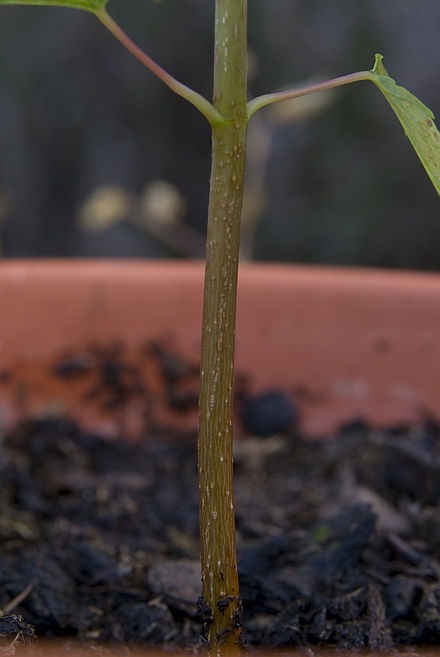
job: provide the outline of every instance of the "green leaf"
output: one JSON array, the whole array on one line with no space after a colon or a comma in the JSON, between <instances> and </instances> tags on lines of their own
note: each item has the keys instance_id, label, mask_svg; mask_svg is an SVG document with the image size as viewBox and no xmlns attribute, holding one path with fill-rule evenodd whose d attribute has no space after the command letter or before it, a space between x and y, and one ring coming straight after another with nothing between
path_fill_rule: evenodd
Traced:
<instances>
[{"instance_id":1,"label":"green leaf","mask_svg":"<svg viewBox=\"0 0 440 657\"><path fill-rule=\"evenodd\" d=\"M398 118L405 132L429 176L438 194L440 194L440 135L434 121L434 113L416 97L403 87L398 85L388 74L383 64L383 58L381 54L376 54L374 67L371 71L371 80L377 85L388 101Z\"/></svg>"},{"instance_id":2,"label":"green leaf","mask_svg":"<svg viewBox=\"0 0 440 657\"><path fill-rule=\"evenodd\" d=\"M0 0L0 5L29 5L50 6L74 8L89 11L95 14L103 10L109 0Z\"/></svg>"}]
</instances>

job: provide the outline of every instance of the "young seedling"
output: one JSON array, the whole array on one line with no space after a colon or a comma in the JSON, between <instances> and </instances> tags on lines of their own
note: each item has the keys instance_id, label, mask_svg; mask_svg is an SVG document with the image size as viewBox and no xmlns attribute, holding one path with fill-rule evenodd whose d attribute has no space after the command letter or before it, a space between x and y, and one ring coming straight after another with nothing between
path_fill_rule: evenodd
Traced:
<instances>
[{"instance_id":1,"label":"young seedling","mask_svg":"<svg viewBox=\"0 0 440 657\"><path fill-rule=\"evenodd\" d=\"M201 371L198 450L202 587L201 609L205 615L207 644L212 654L230 655L242 651L241 628L241 610L236 557L233 492L232 417L235 320L240 228L248 121L256 111L269 104L364 80L370 81L377 85L393 109L433 183L436 190L440 195L440 136L431 111L409 92L394 82L385 69L381 55L377 55L372 70L358 72L301 88L266 94L247 102L246 71L247 28L247 0L215 0L215 34L212 102L178 81L141 50L123 31L107 13L106 7L108 0L0 0L0 4L47 5L70 7L90 12L139 60L174 92L193 104L210 123L212 131L212 162L208 218L201 348Z\"/></svg>"}]
</instances>

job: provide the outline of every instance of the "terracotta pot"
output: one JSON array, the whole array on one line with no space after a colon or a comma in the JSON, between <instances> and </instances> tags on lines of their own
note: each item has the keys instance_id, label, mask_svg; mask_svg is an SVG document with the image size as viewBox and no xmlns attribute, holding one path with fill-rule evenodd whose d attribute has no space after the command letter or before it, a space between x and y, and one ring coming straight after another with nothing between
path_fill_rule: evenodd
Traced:
<instances>
[{"instance_id":1,"label":"terracotta pot","mask_svg":"<svg viewBox=\"0 0 440 657\"><path fill-rule=\"evenodd\" d=\"M418 421L427 417L440 420L439 374L440 368L440 275L430 274L252 264L241 267L239 295L236 357L238 376L245 376L252 391L278 387L291 394L300 410L300 428L310 436L327 435L341 424L360 419L382 426ZM89 345L122 342L127 356L146 368L146 375L160 405L164 393L151 378L151 362L139 358L139 350L151 341L166 339L176 352L198 363L203 267L200 262L14 261L0 263L0 301L2 312L0 327L0 415L2 426L8 425L24 412L31 414L60 409L76 414L84 424L111 434L124 422L128 433L136 434L140 427L135 404L115 413L98 411L84 393L92 383L86 379L53 377L53 368L69 354L74 358ZM195 412L185 421L195 428L197 419ZM163 415L171 423L174 417Z\"/></svg>"},{"instance_id":2,"label":"terracotta pot","mask_svg":"<svg viewBox=\"0 0 440 657\"><path fill-rule=\"evenodd\" d=\"M310 436L327 436L341 424L361 419L379 426L421 421L427 417L440 421L439 375L440 369L440 275L254 264L241 267L237 336L237 376L245 377L252 392L275 387L289 393L300 409L300 429ZM123 344L124 357L143 369L148 385L161 409L160 421L172 423L183 418L167 411L163 389L155 381L151 358L144 345L166 339L174 351L197 363L200 337L203 265L191 262L15 261L0 263L0 421L2 428L14 422L20 415L60 411L74 414L83 425L114 435L121 427L135 437L141 430L141 412L134 402L116 410L97 408L86 393L94 383L92 379L54 376L54 367L78 357L94 345ZM187 416L188 426L196 427L196 411ZM52 646L50 655L61 654Z\"/></svg>"}]
</instances>

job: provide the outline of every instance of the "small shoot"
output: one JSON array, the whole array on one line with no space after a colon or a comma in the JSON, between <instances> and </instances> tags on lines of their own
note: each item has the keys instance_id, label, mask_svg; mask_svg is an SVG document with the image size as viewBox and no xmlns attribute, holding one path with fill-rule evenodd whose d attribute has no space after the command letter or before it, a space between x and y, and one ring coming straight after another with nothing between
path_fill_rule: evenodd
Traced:
<instances>
[{"instance_id":1,"label":"small shoot","mask_svg":"<svg viewBox=\"0 0 440 657\"><path fill-rule=\"evenodd\" d=\"M240 233L248 121L256 111L272 103L295 98L366 79L377 85L396 114L436 189L440 195L440 138L432 112L407 90L397 84L388 74L378 54L372 70L355 73L296 89L263 95L246 102L247 0L211 0L215 6L214 85L212 103L170 75L134 43L107 13L107 0L0 0L0 5L33 5L76 8L93 13L127 50L174 92L195 106L212 126L212 157L207 239L203 317L202 321L201 378L199 412L199 485L202 585L201 609L206 621L206 636L210 653L221 656L238 656L242 653L241 624L241 603L238 582L233 494L232 422L236 299ZM316 540L326 538L321 530Z\"/></svg>"},{"instance_id":2,"label":"small shoot","mask_svg":"<svg viewBox=\"0 0 440 657\"><path fill-rule=\"evenodd\" d=\"M262 95L248 102L247 111L249 119L258 110L267 105L285 100L289 100L352 83L365 80L372 81L381 91L394 111L436 190L440 196L440 134L434 122L434 113L415 96L403 87L398 85L389 75L383 64L383 58L382 54L376 54L374 67L369 71L363 71L347 75L299 88Z\"/></svg>"}]
</instances>

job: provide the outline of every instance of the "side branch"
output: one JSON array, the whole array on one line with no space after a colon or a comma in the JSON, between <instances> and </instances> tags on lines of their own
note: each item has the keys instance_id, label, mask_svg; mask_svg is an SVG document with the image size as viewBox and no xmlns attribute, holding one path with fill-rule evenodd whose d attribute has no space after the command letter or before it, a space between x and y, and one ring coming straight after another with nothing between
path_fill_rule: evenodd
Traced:
<instances>
[{"instance_id":1,"label":"side branch","mask_svg":"<svg viewBox=\"0 0 440 657\"><path fill-rule=\"evenodd\" d=\"M341 86L355 82L372 79L372 73L369 71L363 71L331 79L323 82L317 83L294 89L271 93L259 96L255 98L247 103L247 112L248 120L258 110L270 104L286 100L292 99Z\"/></svg>"},{"instance_id":2,"label":"side branch","mask_svg":"<svg viewBox=\"0 0 440 657\"><path fill-rule=\"evenodd\" d=\"M101 22L129 52L133 55L148 69L175 93L194 105L207 119L214 128L228 123L228 119L221 114L208 100L192 89L177 80L160 66L140 48L136 45L111 17L104 8L94 13Z\"/></svg>"}]
</instances>

